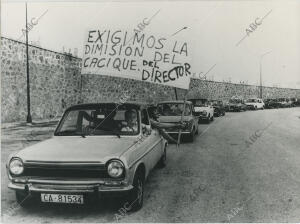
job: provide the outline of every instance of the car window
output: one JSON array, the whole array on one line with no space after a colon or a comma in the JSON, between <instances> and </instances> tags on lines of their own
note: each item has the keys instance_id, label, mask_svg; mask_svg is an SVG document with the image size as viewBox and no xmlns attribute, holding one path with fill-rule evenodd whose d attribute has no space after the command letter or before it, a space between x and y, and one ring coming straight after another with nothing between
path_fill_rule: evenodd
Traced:
<instances>
[{"instance_id":1,"label":"car window","mask_svg":"<svg viewBox=\"0 0 300 224\"><path fill-rule=\"evenodd\" d=\"M194 100L194 105L197 106L208 106L208 101L203 99L204 100L198 99L200 100Z\"/></svg>"},{"instance_id":2,"label":"car window","mask_svg":"<svg viewBox=\"0 0 300 224\"><path fill-rule=\"evenodd\" d=\"M149 117L146 109L143 109L141 115L142 124L146 125L150 125Z\"/></svg>"},{"instance_id":3,"label":"car window","mask_svg":"<svg viewBox=\"0 0 300 224\"><path fill-rule=\"evenodd\" d=\"M158 105L158 111L160 115L165 116L181 116L182 114L183 109L184 105L183 103L163 103ZM191 106L190 104L186 104L185 108L185 112L184 115L187 116L191 114Z\"/></svg>"},{"instance_id":4,"label":"car window","mask_svg":"<svg viewBox=\"0 0 300 224\"><path fill-rule=\"evenodd\" d=\"M80 111L70 111L63 122L64 122L64 124L61 129L61 131L65 131L63 132L70 131L76 131L77 129L77 120L79 112Z\"/></svg>"},{"instance_id":5,"label":"car window","mask_svg":"<svg viewBox=\"0 0 300 224\"><path fill-rule=\"evenodd\" d=\"M86 135L90 134L95 135L135 135L139 133L139 117L138 110L130 107L122 106L115 108L108 107L104 106L98 106L98 108L92 109L76 109L68 111L63 117L55 133L57 135L82 135L82 134Z\"/></svg>"}]
</instances>

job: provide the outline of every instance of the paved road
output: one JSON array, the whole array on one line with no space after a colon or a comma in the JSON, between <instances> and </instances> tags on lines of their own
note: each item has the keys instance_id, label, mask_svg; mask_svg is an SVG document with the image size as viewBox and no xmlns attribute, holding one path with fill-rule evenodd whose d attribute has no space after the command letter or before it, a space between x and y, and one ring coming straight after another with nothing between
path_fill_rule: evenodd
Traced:
<instances>
[{"instance_id":1,"label":"paved road","mask_svg":"<svg viewBox=\"0 0 300 224\"><path fill-rule=\"evenodd\" d=\"M81 207L72 206L44 205L39 204L26 209L17 207L15 201L13 192L6 188L7 181L5 172L2 172L2 210L5 222L148 222L299 222L300 217L300 108L257 111L250 111L238 113L229 113L224 117L217 118L209 125L203 124L199 127L200 132L194 143L183 143L178 150L174 144L168 148L168 163L165 169L155 169L151 174L146 184L144 205L143 209L135 213L123 214L118 212L123 202L109 200ZM53 124L38 127L7 129L3 129L2 156L2 166L9 152L16 151L23 147L20 143L14 143L11 139L28 135L28 130L43 131L40 140L49 137L49 130L53 130ZM255 133L258 137L253 139ZM25 144L33 144L33 141Z\"/></svg>"}]
</instances>

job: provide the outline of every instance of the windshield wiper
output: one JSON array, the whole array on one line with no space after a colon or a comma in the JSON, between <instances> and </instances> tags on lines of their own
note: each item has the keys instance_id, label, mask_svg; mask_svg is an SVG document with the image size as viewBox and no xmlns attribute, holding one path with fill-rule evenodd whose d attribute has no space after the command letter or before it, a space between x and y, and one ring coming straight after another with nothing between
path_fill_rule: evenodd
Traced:
<instances>
[{"instance_id":1,"label":"windshield wiper","mask_svg":"<svg viewBox=\"0 0 300 224\"><path fill-rule=\"evenodd\" d=\"M74 134L77 132L73 130L67 130L63 131L60 131L55 134L60 136L64 135L69 136L69 135Z\"/></svg>"}]
</instances>

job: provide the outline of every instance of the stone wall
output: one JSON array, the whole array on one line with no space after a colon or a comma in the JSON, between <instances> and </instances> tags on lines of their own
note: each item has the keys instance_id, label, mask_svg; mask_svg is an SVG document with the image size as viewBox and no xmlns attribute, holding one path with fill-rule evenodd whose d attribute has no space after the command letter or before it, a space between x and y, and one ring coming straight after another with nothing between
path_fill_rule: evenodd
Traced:
<instances>
[{"instance_id":1,"label":"stone wall","mask_svg":"<svg viewBox=\"0 0 300 224\"><path fill-rule=\"evenodd\" d=\"M81 59L68 55L29 45L31 100L31 111L33 120L52 118L61 114L66 107L78 103L96 102L105 101L113 101L118 102L122 99L128 99L132 101L139 101L153 103L163 100L175 99L175 95L174 88L128 79L124 79L113 77L94 75L81 75L80 71L81 65ZM1 122L21 121L25 121L27 113L26 72L26 48L24 43L1 37ZM192 79L191 86L188 97L202 97L212 99L220 98L226 100L233 96L241 96L245 98L259 96L259 87L251 85L245 85ZM263 98L294 97L300 98L300 89L290 89L270 87L263 87ZM183 99L185 91L177 89L178 99Z\"/></svg>"},{"instance_id":2,"label":"stone wall","mask_svg":"<svg viewBox=\"0 0 300 224\"><path fill-rule=\"evenodd\" d=\"M240 96L246 99L252 97L259 97L260 90L259 86L241 84L229 83L210 81L201 80L197 79L192 79L191 85L191 89L188 95L190 97L202 97L212 99L220 99L227 100L234 96ZM267 87L263 86L263 98L272 98L293 97L300 98L300 89L276 88L278 87Z\"/></svg>"},{"instance_id":3,"label":"stone wall","mask_svg":"<svg viewBox=\"0 0 300 224\"><path fill-rule=\"evenodd\" d=\"M31 99L31 113L33 119L47 119L60 115L67 106L77 103L80 96L79 92L81 83L80 74L81 59L40 48L39 47L29 46L30 91ZM27 113L26 56L26 48L23 43L1 37L1 122L20 121L25 121Z\"/></svg>"}]
</instances>

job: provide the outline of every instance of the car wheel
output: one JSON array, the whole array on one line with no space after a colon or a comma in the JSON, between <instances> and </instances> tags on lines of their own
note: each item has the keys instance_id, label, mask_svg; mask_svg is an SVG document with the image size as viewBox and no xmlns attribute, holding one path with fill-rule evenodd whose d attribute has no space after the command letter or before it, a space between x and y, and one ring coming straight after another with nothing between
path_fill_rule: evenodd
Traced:
<instances>
[{"instance_id":1,"label":"car wheel","mask_svg":"<svg viewBox=\"0 0 300 224\"><path fill-rule=\"evenodd\" d=\"M188 136L188 140L189 142L193 142L194 141L194 137L195 133L193 130Z\"/></svg>"},{"instance_id":2,"label":"car wheel","mask_svg":"<svg viewBox=\"0 0 300 224\"><path fill-rule=\"evenodd\" d=\"M160 168L164 168L166 165L167 154L166 150L167 146L165 146L164 151L164 152L158 163L158 167Z\"/></svg>"},{"instance_id":3,"label":"car wheel","mask_svg":"<svg viewBox=\"0 0 300 224\"><path fill-rule=\"evenodd\" d=\"M29 194L17 191L14 193L16 194L16 198L18 205L22 207L26 207L30 205L32 201L32 196Z\"/></svg>"},{"instance_id":4,"label":"car wheel","mask_svg":"<svg viewBox=\"0 0 300 224\"><path fill-rule=\"evenodd\" d=\"M198 124L197 127L195 134L198 135L199 131L198 130Z\"/></svg>"},{"instance_id":5,"label":"car wheel","mask_svg":"<svg viewBox=\"0 0 300 224\"><path fill-rule=\"evenodd\" d=\"M225 112L226 114L225 110L222 115L225 116Z\"/></svg>"},{"instance_id":6,"label":"car wheel","mask_svg":"<svg viewBox=\"0 0 300 224\"><path fill-rule=\"evenodd\" d=\"M207 119L206 123L209 124L211 119L209 115L209 117Z\"/></svg>"},{"instance_id":7,"label":"car wheel","mask_svg":"<svg viewBox=\"0 0 300 224\"><path fill-rule=\"evenodd\" d=\"M211 121L214 121L214 116L212 116L211 119Z\"/></svg>"},{"instance_id":8,"label":"car wheel","mask_svg":"<svg viewBox=\"0 0 300 224\"><path fill-rule=\"evenodd\" d=\"M132 211L137 211L141 209L143 205L144 187L144 180L143 176L141 172L140 172L135 175L133 183L133 188L131 193L130 194L129 202L130 202L129 210Z\"/></svg>"}]
</instances>

